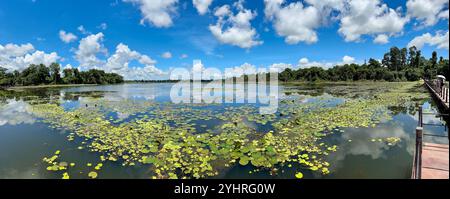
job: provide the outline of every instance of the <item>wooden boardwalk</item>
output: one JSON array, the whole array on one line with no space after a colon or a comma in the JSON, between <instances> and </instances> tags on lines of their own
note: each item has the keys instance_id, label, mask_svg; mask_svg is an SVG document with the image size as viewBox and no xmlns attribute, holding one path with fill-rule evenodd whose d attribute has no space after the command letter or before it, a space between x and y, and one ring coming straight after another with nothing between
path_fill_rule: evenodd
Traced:
<instances>
[{"instance_id":1,"label":"wooden boardwalk","mask_svg":"<svg viewBox=\"0 0 450 199\"><path fill-rule=\"evenodd\" d=\"M437 98L440 104L448 111L449 109L449 103L450 101L449 96L450 96L449 92L449 88L448 88L445 86L441 88L437 88L434 83L434 82L429 80L425 80L425 84L435 98Z\"/></svg>"},{"instance_id":2,"label":"wooden boardwalk","mask_svg":"<svg viewBox=\"0 0 450 199\"><path fill-rule=\"evenodd\" d=\"M422 150L421 179L449 179L449 145L434 144L428 143L424 143Z\"/></svg>"},{"instance_id":3,"label":"wooden boardwalk","mask_svg":"<svg viewBox=\"0 0 450 199\"><path fill-rule=\"evenodd\" d=\"M444 144L424 143L423 140L424 133L423 132L424 128L423 117L423 113L421 105L419 108L419 116L418 127L416 130L416 146L415 150L413 167L412 176L413 179L449 179L449 144ZM427 80L425 80L425 85L430 91L433 96L444 109L439 116L448 116L449 106L449 90L446 86L442 87L436 86L435 82ZM428 134L424 136L436 136L434 135L428 135ZM448 138L448 134L446 137Z\"/></svg>"}]
</instances>

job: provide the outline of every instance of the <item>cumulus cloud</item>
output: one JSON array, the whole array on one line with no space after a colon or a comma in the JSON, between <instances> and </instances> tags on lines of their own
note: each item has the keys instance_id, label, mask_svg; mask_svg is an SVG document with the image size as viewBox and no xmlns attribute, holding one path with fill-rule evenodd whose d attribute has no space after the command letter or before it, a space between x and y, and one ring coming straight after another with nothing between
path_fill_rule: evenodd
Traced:
<instances>
[{"instance_id":1,"label":"cumulus cloud","mask_svg":"<svg viewBox=\"0 0 450 199\"><path fill-rule=\"evenodd\" d=\"M77 36L72 33L69 33L63 30L60 30L59 33L59 38L65 43L70 43L76 40L77 40Z\"/></svg>"},{"instance_id":2,"label":"cumulus cloud","mask_svg":"<svg viewBox=\"0 0 450 199\"><path fill-rule=\"evenodd\" d=\"M42 64L49 65L52 63L57 62L60 58L57 53L53 52L49 54L42 51L36 51L32 44L25 44L21 45L13 44L8 44L4 46L0 44L0 66L6 68L9 72L16 70L21 71L26 68L31 64Z\"/></svg>"},{"instance_id":3,"label":"cumulus cloud","mask_svg":"<svg viewBox=\"0 0 450 199\"><path fill-rule=\"evenodd\" d=\"M91 68L95 68L101 66L99 65L103 65L103 61L96 56L100 53L107 54L107 50L104 46L102 42L104 37L104 34L100 32L101 33L90 35L82 39L75 53L75 56L81 67Z\"/></svg>"},{"instance_id":4,"label":"cumulus cloud","mask_svg":"<svg viewBox=\"0 0 450 199\"><path fill-rule=\"evenodd\" d=\"M139 7L142 15L141 23L143 26L146 22L156 27L169 27L173 25L172 15L176 14L178 0L124 0L122 2L131 3Z\"/></svg>"},{"instance_id":5,"label":"cumulus cloud","mask_svg":"<svg viewBox=\"0 0 450 199\"><path fill-rule=\"evenodd\" d=\"M383 34L391 36L402 32L404 25L408 22L408 18L401 15L398 11L388 7L387 5L380 2L380 0L348 0L346 10L342 11L339 32L344 38L348 42L360 41L362 35L376 35Z\"/></svg>"},{"instance_id":6,"label":"cumulus cloud","mask_svg":"<svg viewBox=\"0 0 450 199\"><path fill-rule=\"evenodd\" d=\"M332 68L332 67L340 65L351 64L356 63L356 59L353 57L347 55L342 58L342 61L336 62L331 62L319 61L321 62L316 61L312 61L312 62L307 58L301 58L298 63L298 67L300 68L304 68L319 67L326 69Z\"/></svg>"},{"instance_id":7,"label":"cumulus cloud","mask_svg":"<svg viewBox=\"0 0 450 199\"><path fill-rule=\"evenodd\" d=\"M0 57L3 58L18 57L23 56L30 52L34 51L34 47L32 44L28 43L28 44L19 45L15 44L8 44L4 46L0 45Z\"/></svg>"},{"instance_id":8,"label":"cumulus cloud","mask_svg":"<svg viewBox=\"0 0 450 199\"><path fill-rule=\"evenodd\" d=\"M121 43L117 45L114 53L105 60L99 59L98 55L102 54L106 55L107 51L103 44L104 37L103 33L94 34L82 39L78 48L75 53L75 56L79 63L82 71L94 68L103 70L107 72L113 72L121 75L128 80L166 79L169 74L155 67L156 61L149 56L130 49L126 44ZM131 65L131 63L138 63L135 65Z\"/></svg>"},{"instance_id":9,"label":"cumulus cloud","mask_svg":"<svg viewBox=\"0 0 450 199\"><path fill-rule=\"evenodd\" d=\"M381 34L377 36L376 37L373 42L377 44L385 44L389 43L389 36L385 34Z\"/></svg>"},{"instance_id":10,"label":"cumulus cloud","mask_svg":"<svg viewBox=\"0 0 450 199\"><path fill-rule=\"evenodd\" d=\"M426 26L432 26L436 24L439 20L441 18L447 19L448 21L448 0L408 0L406 4L408 16L416 18L420 21L421 21L421 25Z\"/></svg>"},{"instance_id":11,"label":"cumulus cloud","mask_svg":"<svg viewBox=\"0 0 450 199\"><path fill-rule=\"evenodd\" d=\"M346 64L350 64L355 63L355 58L350 56L346 56L348 55L344 56L342 60L343 62L341 63Z\"/></svg>"},{"instance_id":12,"label":"cumulus cloud","mask_svg":"<svg viewBox=\"0 0 450 199\"><path fill-rule=\"evenodd\" d=\"M204 15L205 14L209 11L209 7L211 4L213 0L193 0L193 4L197 10L200 15Z\"/></svg>"},{"instance_id":13,"label":"cumulus cloud","mask_svg":"<svg viewBox=\"0 0 450 199\"><path fill-rule=\"evenodd\" d=\"M224 73L224 77L227 78L235 77L239 77L243 75L252 75L257 73L257 69L256 66L248 63L244 63L244 64L230 68L226 69Z\"/></svg>"},{"instance_id":14,"label":"cumulus cloud","mask_svg":"<svg viewBox=\"0 0 450 199\"><path fill-rule=\"evenodd\" d=\"M160 56L165 59L169 59L173 57L172 56L171 52L165 52Z\"/></svg>"},{"instance_id":15,"label":"cumulus cloud","mask_svg":"<svg viewBox=\"0 0 450 199\"><path fill-rule=\"evenodd\" d=\"M276 69L280 72L281 72L289 68L291 69L295 69L294 68L291 64L281 63L276 63L271 65L270 64L269 69Z\"/></svg>"},{"instance_id":16,"label":"cumulus cloud","mask_svg":"<svg viewBox=\"0 0 450 199\"><path fill-rule=\"evenodd\" d=\"M288 3L284 0L264 0L265 4L265 15L268 20L273 21L273 25L278 35L285 37L285 42L289 44L297 44L301 42L309 44L317 42L319 39L316 30L321 27L326 25L330 22L336 21L340 21L339 33L343 36L346 41L351 42L360 41L362 35L367 35L376 36L375 43L382 43L388 41L389 37L401 33L405 24L409 21L408 17L402 17L400 7L396 10L390 8L379 0L307 0Z\"/></svg>"},{"instance_id":17,"label":"cumulus cloud","mask_svg":"<svg viewBox=\"0 0 450 199\"><path fill-rule=\"evenodd\" d=\"M444 49L449 50L449 31L447 31L444 35L442 31L438 31L434 36L429 33L426 33L420 36L415 37L410 43L409 41L408 47L416 46L417 49L421 49L426 45L435 46L439 49Z\"/></svg>"},{"instance_id":18,"label":"cumulus cloud","mask_svg":"<svg viewBox=\"0 0 450 199\"><path fill-rule=\"evenodd\" d=\"M288 4L290 5L283 6L285 0L265 0L265 12L266 18L273 21L275 29L278 35L285 37L285 42L289 44L296 44L300 42L304 42L309 44L317 42L318 38L317 34L315 30L320 27L322 21L321 14L320 10L313 6L304 6L302 2L295 2Z\"/></svg>"},{"instance_id":19,"label":"cumulus cloud","mask_svg":"<svg viewBox=\"0 0 450 199\"><path fill-rule=\"evenodd\" d=\"M238 12L237 14L233 14L229 5L225 5L216 9L214 15L219 18L215 25L210 25L209 29L211 32L219 42L236 46L248 49L255 46L263 44L263 42L258 40L258 35L255 29L251 25L250 21L254 19L257 15L257 13L243 7L243 2L244 1L240 0L233 5L237 10Z\"/></svg>"},{"instance_id":20,"label":"cumulus cloud","mask_svg":"<svg viewBox=\"0 0 450 199\"><path fill-rule=\"evenodd\" d=\"M299 60L298 67L301 68L308 68L315 67L330 68L334 66L334 64L330 62L318 62L316 61L310 62L308 58L302 58Z\"/></svg>"}]
</instances>

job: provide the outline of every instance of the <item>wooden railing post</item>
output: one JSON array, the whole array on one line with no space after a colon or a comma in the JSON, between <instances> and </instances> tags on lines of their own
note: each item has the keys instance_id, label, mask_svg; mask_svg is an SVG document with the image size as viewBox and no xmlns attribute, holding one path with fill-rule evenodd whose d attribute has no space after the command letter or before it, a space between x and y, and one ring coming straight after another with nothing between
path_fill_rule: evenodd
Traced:
<instances>
[{"instance_id":1,"label":"wooden railing post","mask_svg":"<svg viewBox=\"0 0 450 199\"><path fill-rule=\"evenodd\" d=\"M423 127L423 109L421 105L419 105L418 116L418 125L419 127Z\"/></svg>"},{"instance_id":2,"label":"wooden railing post","mask_svg":"<svg viewBox=\"0 0 450 199\"><path fill-rule=\"evenodd\" d=\"M445 98L445 102L449 103L450 99L449 101L450 94L449 93L449 89L447 88L446 87L447 93Z\"/></svg>"},{"instance_id":3,"label":"wooden railing post","mask_svg":"<svg viewBox=\"0 0 450 199\"><path fill-rule=\"evenodd\" d=\"M417 127L416 130L416 147L415 160L414 164L415 166L414 171L415 175L415 179L421 179L421 175L422 159L422 149L423 141L422 143L423 135L423 127Z\"/></svg>"}]
</instances>

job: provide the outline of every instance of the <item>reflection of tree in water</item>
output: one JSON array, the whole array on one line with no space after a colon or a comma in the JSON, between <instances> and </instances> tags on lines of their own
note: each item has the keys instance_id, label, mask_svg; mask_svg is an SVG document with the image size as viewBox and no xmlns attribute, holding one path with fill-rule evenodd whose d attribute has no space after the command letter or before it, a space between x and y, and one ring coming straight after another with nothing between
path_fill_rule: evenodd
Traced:
<instances>
[{"instance_id":1,"label":"reflection of tree in water","mask_svg":"<svg viewBox=\"0 0 450 199\"><path fill-rule=\"evenodd\" d=\"M392 112L393 115L403 114L407 114L409 113L409 109L408 107L398 106L391 106L387 108L389 109L388 110Z\"/></svg>"},{"instance_id":2,"label":"reflection of tree in water","mask_svg":"<svg viewBox=\"0 0 450 199\"><path fill-rule=\"evenodd\" d=\"M105 91L88 91L84 92L71 92L63 93L63 100L74 101L80 101L78 100L82 97L87 97L96 99L99 98L103 98L107 92Z\"/></svg>"},{"instance_id":3,"label":"reflection of tree in water","mask_svg":"<svg viewBox=\"0 0 450 199\"><path fill-rule=\"evenodd\" d=\"M60 92L59 90L51 89L24 89L20 90L0 90L0 100L4 102L8 100L14 99L28 101L37 100L41 100L51 98L59 98Z\"/></svg>"}]
</instances>

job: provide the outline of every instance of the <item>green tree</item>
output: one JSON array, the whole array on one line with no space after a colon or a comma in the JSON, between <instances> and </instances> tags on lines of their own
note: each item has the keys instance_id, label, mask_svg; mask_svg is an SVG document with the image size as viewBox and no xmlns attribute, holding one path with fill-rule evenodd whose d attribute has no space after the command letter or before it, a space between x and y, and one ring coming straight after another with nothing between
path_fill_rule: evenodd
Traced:
<instances>
[{"instance_id":1,"label":"green tree","mask_svg":"<svg viewBox=\"0 0 450 199\"><path fill-rule=\"evenodd\" d=\"M382 60L382 64L384 67L391 68L391 62L390 53L385 53L383 58Z\"/></svg>"},{"instance_id":2,"label":"green tree","mask_svg":"<svg viewBox=\"0 0 450 199\"><path fill-rule=\"evenodd\" d=\"M369 62L368 66L371 68L381 68L381 66L380 62L372 58L370 58L368 64Z\"/></svg>"},{"instance_id":3,"label":"green tree","mask_svg":"<svg viewBox=\"0 0 450 199\"><path fill-rule=\"evenodd\" d=\"M409 50L408 65L411 67L419 68L418 67L416 64L415 59L416 61L417 48L414 46L413 46L409 48Z\"/></svg>"},{"instance_id":4,"label":"green tree","mask_svg":"<svg viewBox=\"0 0 450 199\"><path fill-rule=\"evenodd\" d=\"M400 70L402 70L406 68L407 66L408 59L408 55L407 55L408 53L406 48L402 48L401 51L401 66Z\"/></svg>"},{"instance_id":5,"label":"green tree","mask_svg":"<svg viewBox=\"0 0 450 199\"><path fill-rule=\"evenodd\" d=\"M51 78L51 83L55 84L59 84L63 82L62 81L60 71L60 65L57 63L52 63L49 68L50 68Z\"/></svg>"},{"instance_id":6,"label":"green tree","mask_svg":"<svg viewBox=\"0 0 450 199\"><path fill-rule=\"evenodd\" d=\"M392 72L392 70L399 71L400 68L401 70L401 65L402 61L401 56L401 52L399 48L397 47L392 47L390 50L389 54L390 56L390 68L389 68Z\"/></svg>"},{"instance_id":7,"label":"green tree","mask_svg":"<svg viewBox=\"0 0 450 199\"><path fill-rule=\"evenodd\" d=\"M416 68L417 68L421 67L422 64L421 59L422 61L421 51L419 50L417 51L416 52L416 56L414 62Z\"/></svg>"},{"instance_id":8,"label":"green tree","mask_svg":"<svg viewBox=\"0 0 450 199\"><path fill-rule=\"evenodd\" d=\"M430 59L431 63L431 71L430 69L431 74L430 74L433 79L437 74L437 52L435 51L433 51L431 61Z\"/></svg>"}]
</instances>

